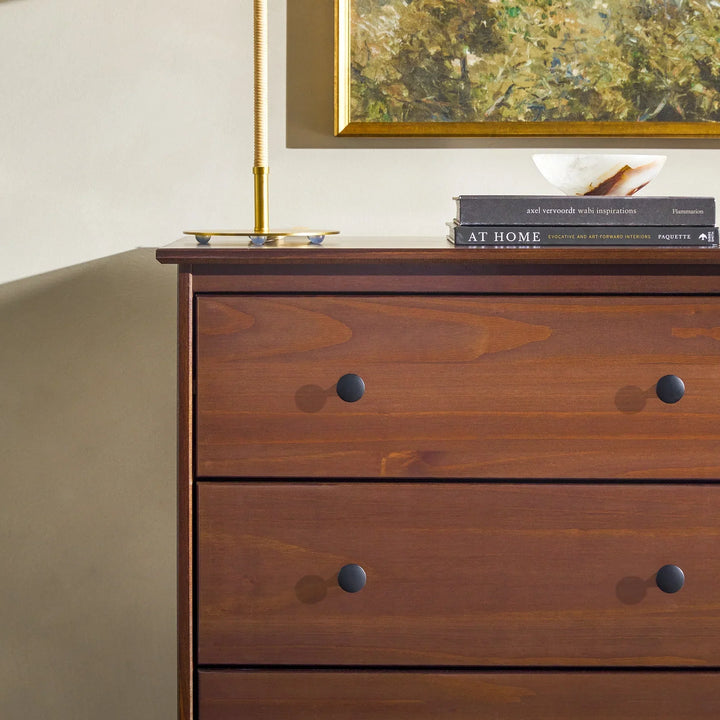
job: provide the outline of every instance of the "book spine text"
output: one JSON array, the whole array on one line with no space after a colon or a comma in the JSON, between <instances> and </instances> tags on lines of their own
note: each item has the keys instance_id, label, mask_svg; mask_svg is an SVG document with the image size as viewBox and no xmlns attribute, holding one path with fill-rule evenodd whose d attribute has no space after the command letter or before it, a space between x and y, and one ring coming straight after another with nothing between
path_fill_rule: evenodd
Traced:
<instances>
[{"instance_id":1,"label":"book spine text","mask_svg":"<svg viewBox=\"0 0 720 720\"><path fill-rule=\"evenodd\" d=\"M674 225L712 226L716 224L714 197L647 197L503 196L462 196L457 199L456 220L458 224L479 225L649 225L661 226Z\"/></svg>"},{"instance_id":2,"label":"book spine text","mask_svg":"<svg viewBox=\"0 0 720 720\"><path fill-rule=\"evenodd\" d=\"M716 247L718 243L718 227L684 227L672 226L666 227L646 226L613 227L559 226L473 226L451 225L449 239L457 245L490 246L539 246L544 245L567 246L571 245L592 246L683 246Z\"/></svg>"}]
</instances>

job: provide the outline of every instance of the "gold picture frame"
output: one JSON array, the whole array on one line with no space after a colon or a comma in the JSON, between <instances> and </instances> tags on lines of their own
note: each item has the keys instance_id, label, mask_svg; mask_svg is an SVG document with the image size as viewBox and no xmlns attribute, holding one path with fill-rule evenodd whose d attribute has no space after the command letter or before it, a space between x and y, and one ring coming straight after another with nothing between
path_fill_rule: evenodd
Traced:
<instances>
[{"instance_id":1,"label":"gold picture frame","mask_svg":"<svg viewBox=\"0 0 720 720\"><path fill-rule=\"evenodd\" d=\"M623 0L436 0L335 0L335 136L519 136L720 138L720 54L717 50L720 24L707 0L627 3ZM638 13L638 22L628 31L630 13ZM697 34L708 23L707 41ZM703 6L710 8L707 17L698 15ZM482 55L482 45L493 49ZM574 40L570 28L578 28ZM433 105L433 91L439 90Z\"/></svg>"}]
</instances>

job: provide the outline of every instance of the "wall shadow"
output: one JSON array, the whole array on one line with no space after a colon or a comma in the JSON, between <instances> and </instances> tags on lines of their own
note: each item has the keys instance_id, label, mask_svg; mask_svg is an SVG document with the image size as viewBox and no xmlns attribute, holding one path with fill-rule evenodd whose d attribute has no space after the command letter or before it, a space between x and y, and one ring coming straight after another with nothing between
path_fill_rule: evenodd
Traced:
<instances>
[{"instance_id":1,"label":"wall shadow","mask_svg":"<svg viewBox=\"0 0 720 720\"><path fill-rule=\"evenodd\" d=\"M0 286L0 455L2 462L0 517L2 592L0 596L0 663L2 714L7 720L52 717L61 720L83 718L166 720L176 715L175 642L175 268L157 265L153 250L137 250Z\"/></svg>"},{"instance_id":2,"label":"wall shadow","mask_svg":"<svg viewBox=\"0 0 720 720\"><path fill-rule=\"evenodd\" d=\"M421 137L395 138L333 137L334 89L334 0L287 0L286 115L286 147L291 148L435 148L614 148L720 148L720 138L677 139L673 138L524 138L518 137L496 138L425 138Z\"/></svg>"}]
</instances>

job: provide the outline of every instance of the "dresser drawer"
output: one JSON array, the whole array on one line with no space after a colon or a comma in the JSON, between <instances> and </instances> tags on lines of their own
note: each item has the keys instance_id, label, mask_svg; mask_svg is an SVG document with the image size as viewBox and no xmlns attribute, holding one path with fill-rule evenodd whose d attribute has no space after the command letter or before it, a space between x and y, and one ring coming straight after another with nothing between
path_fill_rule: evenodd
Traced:
<instances>
[{"instance_id":1,"label":"dresser drawer","mask_svg":"<svg viewBox=\"0 0 720 720\"><path fill-rule=\"evenodd\" d=\"M206 295L197 297L196 402L196 471L200 477L471 478L512 478L719 479L720 470L720 298L588 297ZM680 377L686 393L678 403L664 403L656 395L656 382L667 374ZM342 400L336 391L339 378L355 375L364 381L364 394L355 401Z\"/></svg>"},{"instance_id":2,"label":"dresser drawer","mask_svg":"<svg viewBox=\"0 0 720 720\"><path fill-rule=\"evenodd\" d=\"M491 666L720 666L720 564L719 560L720 488L710 485L565 484L415 483L210 482L200 482L197 493L198 660L200 664L249 664ZM655 583L657 570L671 564L683 569L686 583L678 592L662 592ZM364 568L367 584L357 592L344 591L337 582L340 569L353 563Z\"/></svg>"},{"instance_id":3,"label":"dresser drawer","mask_svg":"<svg viewBox=\"0 0 720 720\"><path fill-rule=\"evenodd\" d=\"M478 673L440 672L281 672L243 671L199 672L199 714L205 720L353 720L359 719L434 720L451 717L455 720L676 720L716 720L720 715L720 679L716 673L639 672L573 673L548 672L533 674L518 672Z\"/></svg>"}]
</instances>

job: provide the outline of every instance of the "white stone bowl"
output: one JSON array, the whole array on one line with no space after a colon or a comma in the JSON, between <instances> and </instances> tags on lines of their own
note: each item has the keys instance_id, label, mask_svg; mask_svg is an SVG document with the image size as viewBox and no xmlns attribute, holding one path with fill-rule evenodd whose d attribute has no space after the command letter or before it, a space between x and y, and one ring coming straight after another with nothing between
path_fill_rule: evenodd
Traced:
<instances>
[{"instance_id":1,"label":"white stone bowl","mask_svg":"<svg viewBox=\"0 0 720 720\"><path fill-rule=\"evenodd\" d=\"M666 161L665 155L599 154L556 154L534 154L532 158L540 173L555 187L567 195L617 195L626 196L635 194L657 176Z\"/></svg>"}]
</instances>

